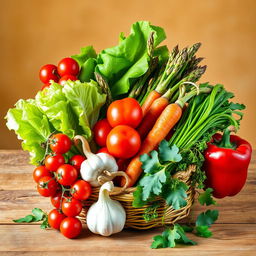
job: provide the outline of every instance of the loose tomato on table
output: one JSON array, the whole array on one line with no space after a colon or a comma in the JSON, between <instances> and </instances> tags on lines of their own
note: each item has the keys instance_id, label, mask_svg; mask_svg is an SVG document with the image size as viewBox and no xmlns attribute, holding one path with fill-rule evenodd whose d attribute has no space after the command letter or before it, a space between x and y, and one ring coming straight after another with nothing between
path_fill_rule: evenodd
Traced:
<instances>
[{"instance_id":1,"label":"loose tomato on table","mask_svg":"<svg viewBox=\"0 0 256 256\"><path fill-rule=\"evenodd\" d=\"M57 175L56 176L57 181L62 185L66 186L70 186L71 185L77 180L78 174L77 170L72 165L68 164L64 164L59 167L56 172Z\"/></svg>"},{"instance_id":2,"label":"loose tomato on table","mask_svg":"<svg viewBox=\"0 0 256 256\"><path fill-rule=\"evenodd\" d=\"M62 204L62 208L61 208L63 212L66 216L73 217L79 215L82 210L82 205L81 201L80 201L76 199L71 197L66 197L68 198L64 198Z\"/></svg>"},{"instance_id":3,"label":"loose tomato on table","mask_svg":"<svg viewBox=\"0 0 256 256\"><path fill-rule=\"evenodd\" d=\"M135 128L139 125L143 117L142 109L141 108L139 104L135 99L131 98L123 98L125 99L117 100L111 103L107 111L107 119L109 123L112 127L114 127L118 125L127 125L132 127Z\"/></svg>"},{"instance_id":4,"label":"loose tomato on table","mask_svg":"<svg viewBox=\"0 0 256 256\"><path fill-rule=\"evenodd\" d=\"M84 160L86 160L86 157L85 157L81 155L74 155L69 161L69 163L77 169L77 171L80 171L81 165Z\"/></svg>"},{"instance_id":5,"label":"loose tomato on table","mask_svg":"<svg viewBox=\"0 0 256 256\"><path fill-rule=\"evenodd\" d=\"M48 222L51 227L55 229L59 230L61 222L67 217L62 213L56 209L54 209L50 211L48 215Z\"/></svg>"},{"instance_id":6,"label":"loose tomato on table","mask_svg":"<svg viewBox=\"0 0 256 256\"><path fill-rule=\"evenodd\" d=\"M58 63L58 71L59 75L63 77L65 75L70 75L77 76L79 72L79 67L78 63L73 59L68 57L63 59Z\"/></svg>"},{"instance_id":7,"label":"loose tomato on table","mask_svg":"<svg viewBox=\"0 0 256 256\"><path fill-rule=\"evenodd\" d=\"M104 147L105 145L106 147L106 140L108 135L112 128L109 123L107 119L101 119L103 120L99 120L95 125L93 129L94 137L95 142L100 146Z\"/></svg>"},{"instance_id":8,"label":"loose tomato on table","mask_svg":"<svg viewBox=\"0 0 256 256\"><path fill-rule=\"evenodd\" d=\"M38 183L40 179L41 178L45 176L50 176L51 178L52 174L44 165L42 165L37 167L36 167L33 172L33 177L34 181Z\"/></svg>"},{"instance_id":9,"label":"loose tomato on table","mask_svg":"<svg viewBox=\"0 0 256 256\"><path fill-rule=\"evenodd\" d=\"M78 180L72 185L71 189L71 193L74 198L80 200L85 200L89 198L92 192L92 190L91 185L87 182L83 180Z\"/></svg>"},{"instance_id":10,"label":"loose tomato on table","mask_svg":"<svg viewBox=\"0 0 256 256\"><path fill-rule=\"evenodd\" d=\"M72 144L71 140L67 135L62 133L57 133L59 134L54 134L50 139L50 147L53 152L60 154L64 154L70 150Z\"/></svg>"},{"instance_id":11,"label":"loose tomato on table","mask_svg":"<svg viewBox=\"0 0 256 256\"><path fill-rule=\"evenodd\" d=\"M63 235L68 238L74 238L78 236L81 233L82 229L82 225L80 220L75 217L67 217L62 221L60 226L60 230Z\"/></svg>"},{"instance_id":12,"label":"loose tomato on table","mask_svg":"<svg viewBox=\"0 0 256 256\"><path fill-rule=\"evenodd\" d=\"M130 127L126 125L119 125L112 129L107 138L107 148L111 155L118 158L121 158L125 159L129 158L133 156L139 151L141 143L140 137L137 131L131 127Z\"/></svg>"},{"instance_id":13,"label":"loose tomato on table","mask_svg":"<svg viewBox=\"0 0 256 256\"><path fill-rule=\"evenodd\" d=\"M53 171L57 171L57 170L61 165L65 164L65 159L63 155L59 154L54 154L52 155L48 155L45 159L45 165L48 170Z\"/></svg>"},{"instance_id":14,"label":"loose tomato on table","mask_svg":"<svg viewBox=\"0 0 256 256\"><path fill-rule=\"evenodd\" d=\"M50 80L53 80L54 82L58 82L59 80L57 69L58 68L54 65L52 64L49 64L42 66L39 72L39 77L41 81L45 84L49 83Z\"/></svg>"},{"instance_id":15,"label":"loose tomato on table","mask_svg":"<svg viewBox=\"0 0 256 256\"><path fill-rule=\"evenodd\" d=\"M58 185L54 178L49 176L45 176L41 178L40 179L37 185L37 189L40 194L45 197L53 196L56 192L58 188Z\"/></svg>"}]
</instances>

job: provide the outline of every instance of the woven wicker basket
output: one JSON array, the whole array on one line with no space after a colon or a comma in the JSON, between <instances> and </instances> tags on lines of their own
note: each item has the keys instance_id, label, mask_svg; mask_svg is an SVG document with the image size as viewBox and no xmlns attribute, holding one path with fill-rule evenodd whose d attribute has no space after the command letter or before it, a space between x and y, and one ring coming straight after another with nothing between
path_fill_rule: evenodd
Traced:
<instances>
[{"instance_id":1,"label":"woven wicker basket","mask_svg":"<svg viewBox=\"0 0 256 256\"><path fill-rule=\"evenodd\" d=\"M191 165L187 170L178 172L173 176L187 184L188 188L186 202L187 200L187 205L179 210L175 210L171 207L167 207L164 202L164 201L159 198L156 198L155 202L157 201L160 205L157 210L158 217L148 222L144 220L143 216L145 208L147 208L149 205L139 208L135 208L132 206L133 198L133 193L135 190L135 188L128 188L124 190L121 194L117 195L112 195L111 198L120 202L124 208L126 212L126 222L125 227L128 228L140 229L140 230L163 226L165 224L172 224L188 216L192 205L193 204L195 191L191 184L191 175L195 170L195 166ZM86 221L86 214L88 209L91 204L97 201L99 192L99 188L94 188L91 197L85 202L83 211L81 212L80 217L82 220Z\"/></svg>"}]
</instances>

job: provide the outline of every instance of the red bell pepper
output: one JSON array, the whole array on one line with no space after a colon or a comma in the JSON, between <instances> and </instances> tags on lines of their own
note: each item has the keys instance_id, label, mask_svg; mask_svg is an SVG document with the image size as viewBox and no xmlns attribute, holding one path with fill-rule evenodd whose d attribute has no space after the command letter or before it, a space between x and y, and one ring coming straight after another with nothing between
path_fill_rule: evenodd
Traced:
<instances>
[{"instance_id":1,"label":"red bell pepper","mask_svg":"<svg viewBox=\"0 0 256 256\"><path fill-rule=\"evenodd\" d=\"M251 157L252 149L251 145L245 140L235 135L230 135L230 132L227 128L224 132L223 136L220 134L215 134L212 141L208 143L208 147L204 153L205 159L203 168L207 177L206 182L206 187L209 187L213 189L213 196L217 198L222 198L228 196L233 196L240 192L246 182L248 166L250 162Z\"/></svg>"}]
</instances>

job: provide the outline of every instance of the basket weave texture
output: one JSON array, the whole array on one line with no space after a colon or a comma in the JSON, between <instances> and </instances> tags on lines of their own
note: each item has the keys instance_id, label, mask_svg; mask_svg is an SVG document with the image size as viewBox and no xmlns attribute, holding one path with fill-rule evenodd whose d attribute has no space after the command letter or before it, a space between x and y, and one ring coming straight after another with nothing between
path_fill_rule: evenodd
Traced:
<instances>
[{"instance_id":1,"label":"basket weave texture","mask_svg":"<svg viewBox=\"0 0 256 256\"><path fill-rule=\"evenodd\" d=\"M187 195L186 202L187 200L187 206L183 207L178 210L173 209L172 207L166 206L165 202L161 198L157 198L151 203L157 202L160 206L156 209L157 217L147 222L143 217L144 211L150 205L146 205L140 208L135 208L132 206L133 198L133 192L137 189L133 187L126 189L122 194L116 195L112 195L111 198L120 202L124 208L126 212L126 222L125 227L143 230L162 226L165 224L173 224L178 221L188 216L192 205L194 200L195 191L191 184L191 175L195 170L195 166L191 165L184 171L180 171L176 173L173 177L178 179L184 182L188 186ZM93 188L93 192L90 198L85 202L83 210L80 215L80 218L86 222L86 214L88 209L92 204L98 200L99 188Z\"/></svg>"}]
</instances>

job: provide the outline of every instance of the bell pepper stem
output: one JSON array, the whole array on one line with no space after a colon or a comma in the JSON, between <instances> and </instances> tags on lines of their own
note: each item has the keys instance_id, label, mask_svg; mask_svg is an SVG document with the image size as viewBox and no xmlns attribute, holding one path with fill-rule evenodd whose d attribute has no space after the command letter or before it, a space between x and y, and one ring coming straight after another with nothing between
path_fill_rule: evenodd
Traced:
<instances>
[{"instance_id":1,"label":"bell pepper stem","mask_svg":"<svg viewBox=\"0 0 256 256\"><path fill-rule=\"evenodd\" d=\"M236 145L232 144L230 140L230 132L231 132L229 128L226 128L224 131L222 138L220 141L220 142L217 143L218 147L225 148L235 149L236 147Z\"/></svg>"}]
</instances>

